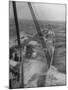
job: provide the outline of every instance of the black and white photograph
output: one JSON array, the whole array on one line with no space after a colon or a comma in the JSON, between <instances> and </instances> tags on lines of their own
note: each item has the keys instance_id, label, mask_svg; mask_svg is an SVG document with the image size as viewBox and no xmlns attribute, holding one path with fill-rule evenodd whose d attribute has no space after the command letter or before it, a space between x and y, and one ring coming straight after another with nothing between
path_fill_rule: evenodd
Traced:
<instances>
[{"instance_id":1,"label":"black and white photograph","mask_svg":"<svg viewBox=\"0 0 68 90\"><path fill-rule=\"evenodd\" d=\"M9 88L11 89L24 88L28 88L45 87L64 86L66 86L66 4L47 3L39 2L34 2L16 1L9 1Z\"/></svg>"}]
</instances>

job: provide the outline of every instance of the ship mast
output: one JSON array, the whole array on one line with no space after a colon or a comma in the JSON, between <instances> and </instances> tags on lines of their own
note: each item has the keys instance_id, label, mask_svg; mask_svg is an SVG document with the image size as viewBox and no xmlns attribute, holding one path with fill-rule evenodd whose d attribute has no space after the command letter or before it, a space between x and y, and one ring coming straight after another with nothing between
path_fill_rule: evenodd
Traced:
<instances>
[{"instance_id":1,"label":"ship mast","mask_svg":"<svg viewBox=\"0 0 68 90\"><path fill-rule=\"evenodd\" d=\"M19 60L20 64L20 80L19 81L21 85L19 86L22 88L24 88L24 77L23 73L24 75L23 70L23 62L22 53L21 49L22 51L21 46L20 35L19 31L19 27L17 14L16 4L15 1L12 1L13 8L14 16L15 23L16 29L17 38L19 50L20 50L20 62Z\"/></svg>"},{"instance_id":2,"label":"ship mast","mask_svg":"<svg viewBox=\"0 0 68 90\"><path fill-rule=\"evenodd\" d=\"M47 48L46 44L43 38L43 34L42 33L39 25L36 17L33 10L32 6L30 2L28 2L28 4L32 17L37 31L39 38L40 41L42 45L42 47L44 51L45 56L47 59L47 63L49 64L48 60L49 62L51 59L51 58L48 51L45 51L44 48Z\"/></svg>"}]
</instances>

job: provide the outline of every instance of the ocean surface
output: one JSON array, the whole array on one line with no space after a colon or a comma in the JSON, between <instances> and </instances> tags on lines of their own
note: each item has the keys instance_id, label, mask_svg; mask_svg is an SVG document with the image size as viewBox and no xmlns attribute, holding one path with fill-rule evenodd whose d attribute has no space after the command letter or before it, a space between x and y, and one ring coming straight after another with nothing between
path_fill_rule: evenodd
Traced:
<instances>
[{"instance_id":1,"label":"ocean surface","mask_svg":"<svg viewBox=\"0 0 68 90\"><path fill-rule=\"evenodd\" d=\"M56 37L55 35L55 51L54 55L53 64L56 68L57 66L57 69L61 72L66 73L66 22L62 22L52 21L38 21L39 23L39 25L42 31L43 28L45 30L49 28L48 25L51 25L53 27L49 27L55 32ZM21 35L23 31L28 34L33 36L34 35L37 33L35 26L32 20L17 20L19 21L18 24L19 22L19 27L20 35ZM13 42L15 40L17 36L16 35L16 31L15 24L13 19L10 19L9 21L9 44L12 44L10 42L12 41Z\"/></svg>"}]
</instances>

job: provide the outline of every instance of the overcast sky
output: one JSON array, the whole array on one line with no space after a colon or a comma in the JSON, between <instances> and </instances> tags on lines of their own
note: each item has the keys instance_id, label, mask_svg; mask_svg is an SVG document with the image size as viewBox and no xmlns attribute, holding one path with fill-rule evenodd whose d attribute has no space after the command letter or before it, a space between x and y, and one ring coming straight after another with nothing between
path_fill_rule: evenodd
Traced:
<instances>
[{"instance_id":1,"label":"overcast sky","mask_svg":"<svg viewBox=\"0 0 68 90\"><path fill-rule=\"evenodd\" d=\"M50 4L36 3L32 3L32 6L36 16L39 20L44 20L47 21L45 20L54 21L65 21L65 5L55 4ZM27 20L32 19L32 17L27 3L21 2L16 2L17 12L19 20L20 19L29 19ZM9 7L10 5L10 10L9 8L10 12L9 11L10 14L10 18L13 18L13 13L12 4L11 1Z\"/></svg>"}]
</instances>

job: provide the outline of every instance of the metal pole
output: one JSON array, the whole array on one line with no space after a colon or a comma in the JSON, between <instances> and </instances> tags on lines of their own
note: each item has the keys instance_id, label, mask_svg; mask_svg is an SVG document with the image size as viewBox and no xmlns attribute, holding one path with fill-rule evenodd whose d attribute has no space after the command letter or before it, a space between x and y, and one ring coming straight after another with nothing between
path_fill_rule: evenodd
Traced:
<instances>
[{"instance_id":1,"label":"metal pole","mask_svg":"<svg viewBox=\"0 0 68 90\"><path fill-rule=\"evenodd\" d=\"M39 39L41 42L42 47L46 58L47 60L46 62L47 64L51 62L49 60L51 60L50 56L48 51L44 51L44 48L47 48L45 41L44 43L43 34L42 35L41 30L37 20L32 7L30 2L28 2L28 5L30 9L33 20L36 27L37 32L39 37ZM46 80L46 76L44 76L44 81L45 83L41 86L45 86ZM46 67L49 68L49 65ZM48 61L49 61L49 62L48 63Z\"/></svg>"},{"instance_id":2,"label":"metal pole","mask_svg":"<svg viewBox=\"0 0 68 90\"><path fill-rule=\"evenodd\" d=\"M33 10L32 6L30 2L28 2L28 5L30 9L33 20L36 27L37 32L39 36L39 39L41 42L43 50L45 48L47 48L45 41L44 43L43 34L42 35L41 30L37 20ZM45 54L45 55L47 59L47 62L49 65L51 58L48 51L47 52L45 51L44 50ZM48 61L49 61L49 62L48 63ZM48 65L48 67L49 67L49 66Z\"/></svg>"},{"instance_id":3,"label":"metal pole","mask_svg":"<svg viewBox=\"0 0 68 90\"><path fill-rule=\"evenodd\" d=\"M21 62L20 66L21 64L20 69L20 80L21 86L20 87L24 88L24 81L23 68L23 63L22 56L21 45L20 38L19 27L17 14L16 5L15 1L12 1L13 9L15 22L16 29L17 37L18 45L20 52L20 64Z\"/></svg>"},{"instance_id":4,"label":"metal pole","mask_svg":"<svg viewBox=\"0 0 68 90\"><path fill-rule=\"evenodd\" d=\"M13 9L15 22L16 28L17 37L18 43L19 48L20 46L20 40L19 27L18 20L17 16L16 5L15 1L12 1Z\"/></svg>"}]
</instances>

